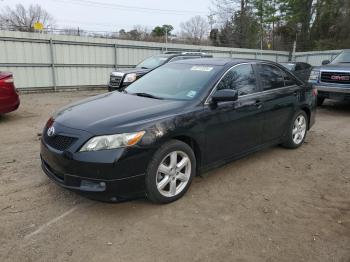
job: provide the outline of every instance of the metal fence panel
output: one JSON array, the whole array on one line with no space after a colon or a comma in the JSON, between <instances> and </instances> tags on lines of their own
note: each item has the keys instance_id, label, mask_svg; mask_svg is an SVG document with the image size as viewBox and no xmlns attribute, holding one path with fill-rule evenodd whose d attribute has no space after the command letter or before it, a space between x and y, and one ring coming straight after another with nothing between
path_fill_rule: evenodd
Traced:
<instances>
[{"instance_id":1,"label":"metal fence panel","mask_svg":"<svg viewBox=\"0 0 350 262\"><path fill-rule=\"evenodd\" d=\"M239 58L262 59L279 62L286 62L289 58L289 52L218 47L175 44L170 43L166 45L162 43L145 42L113 39L92 38L86 37L17 32L0 31L0 71L13 71L17 88L24 89L79 87L84 86L106 86L110 72L116 67L133 67L145 58L153 55L160 54L166 50L173 51L202 51L211 54L215 57L226 57ZM322 60L331 58L341 51L335 49L334 51L322 52L296 53L296 61L309 61L312 65L320 64Z\"/></svg>"},{"instance_id":2,"label":"metal fence panel","mask_svg":"<svg viewBox=\"0 0 350 262\"><path fill-rule=\"evenodd\" d=\"M11 67L0 67L0 71L4 71L13 72L15 79L15 84L17 88L26 87L34 88L51 87L53 82L51 68L49 67L28 67L30 66L22 67L18 66L14 67L9 66Z\"/></svg>"},{"instance_id":3,"label":"metal fence panel","mask_svg":"<svg viewBox=\"0 0 350 262\"><path fill-rule=\"evenodd\" d=\"M300 52L296 54L296 61L301 62L305 62L310 64L313 66L319 66L321 65L323 60L332 60L343 50L330 50L329 51L325 51L305 52Z\"/></svg>"},{"instance_id":4,"label":"metal fence panel","mask_svg":"<svg viewBox=\"0 0 350 262\"><path fill-rule=\"evenodd\" d=\"M61 67L56 69L57 86L62 87L67 87L90 86L94 86L107 85L108 77L113 68L106 68L84 67Z\"/></svg>"}]
</instances>

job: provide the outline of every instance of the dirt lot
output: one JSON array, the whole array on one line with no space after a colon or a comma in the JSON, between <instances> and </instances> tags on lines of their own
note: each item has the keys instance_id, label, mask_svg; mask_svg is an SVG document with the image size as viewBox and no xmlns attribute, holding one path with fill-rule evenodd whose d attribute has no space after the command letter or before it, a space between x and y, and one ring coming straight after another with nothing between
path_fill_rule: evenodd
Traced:
<instances>
[{"instance_id":1,"label":"dirt lot","mask_svg":"<svg viewBox=\"0 0 350 262\"><path fill-rule=\"evenodd\" d=\"M0 261L202 261L350 261L350 104L328 102L318 112L317 123L308 135L306 144L298 150L288 150L277 147L266 150L207 173L204 177L197 177L185 197L178 202L167 205L154 205L144 200L140 200L117 204L109 204L90 201L57 186L48 180L41 170L39 158L39 142L37 134L54 110L68 103L97 93L97 91L85 91L54 94L23 94L20 111L0 117Z\"/></svg>"}]
</instances>

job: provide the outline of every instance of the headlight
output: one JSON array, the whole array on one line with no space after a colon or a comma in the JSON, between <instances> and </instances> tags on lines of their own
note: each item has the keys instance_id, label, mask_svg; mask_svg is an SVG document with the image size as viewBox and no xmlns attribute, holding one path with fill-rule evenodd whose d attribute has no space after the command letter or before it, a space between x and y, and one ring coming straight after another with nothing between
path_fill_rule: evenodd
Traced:
<instances>
[{"instance_id":1,"label":"headlight","mask_svg":"<svg viewBox=\"0 0 350 262\"><path fill-rule=\"evenodd\" d=\"M130 83L135 81L137 77L136 73L130 73L132 74L127 74L125 77L124 82L126 83Z\"/></svg>"},{"instance_id":2,"label":"headlight","mask_svg":"<svg viewBox=\"0 0 350 262\"><path fill-rule=\"evenodd\" d=\"M317 81L319 79L320 71L312 70L309 77L309 81Z\"/></svg>"},{"instance_id":3,"label":"headlight","mask_svg":"<svg viewBox=\"0 0 350 262\"><path fill-rule=\"evenodd\" d=\"M93 137L87 142L84 145L80 150L80 152L93 151L105 150L119 148L132 146L138 143L144 135L146 133L143 131L140 132L111 135Z\"/></svg>"}]
</instances>

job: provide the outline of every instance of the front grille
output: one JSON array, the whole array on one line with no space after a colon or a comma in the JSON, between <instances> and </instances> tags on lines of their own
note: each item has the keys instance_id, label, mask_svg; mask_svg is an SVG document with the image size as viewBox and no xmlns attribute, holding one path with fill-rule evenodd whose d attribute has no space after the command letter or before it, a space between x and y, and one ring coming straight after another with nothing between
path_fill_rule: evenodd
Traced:
<instances>
[{"instance_id":1,"label":"front grille","mask_svg":"<svg viewBox=\"0 0 350 262\"><path fill-rule=\"evenodd\" d=\"M350 84L350 72L322 72L321 75L321 82L331 83L342 84Z\"/></svg>"},{"instance_id":2,"label":"front grille","mask_svg":"<svg viewBox=\"0 0 350 262\"><path fill-rule=\"evenodd\" d=\"M122 81L122 77L120 76L111 76L110 79L110 85L114 87L120 87L121 81Z\"/></svg>"},{"instance_id":3,"label":"front grille","mask_svg":"<svg viewBox=\"0 0 350 262\"><path fill-rule=\"evenodd\" d=\"M44 139L47 144L53 148L60 151L64 151L68 149L69 147L73 145L73 144L77 139L78 138L60 135L56 135L52 137L47 136L47 134L45 134Z\"/></svg>"}]
</instances>

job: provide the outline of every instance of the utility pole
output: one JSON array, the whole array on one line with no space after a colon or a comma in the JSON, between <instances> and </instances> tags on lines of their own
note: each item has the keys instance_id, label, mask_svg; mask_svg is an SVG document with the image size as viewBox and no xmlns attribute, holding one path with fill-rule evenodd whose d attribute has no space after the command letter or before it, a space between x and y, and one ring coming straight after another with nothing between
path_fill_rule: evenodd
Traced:
<instances>
[{"instance_id":1,"label":"utility pole","mask_svg":"<svg viewBox=\"0 0 350 262\"><path fill-rule=\"evenodd\" d=\"M214 16L215 15L211 14L208 16L208 20L210 25L210 29L212 32L213 26L215 23Z\"/></svg>"},{"instance_id":2,"label":"utility pole","mask_svg":"<svg viewBox=\"0 0 350 262\"><path fill-rule=\"evenodd\" d=\"M260 16L261 36L260 46L261 52L263 49L263 36L264 32L263 25L263 17L264 5L263 0L261 0L260 5ZM262 52L260 53L262 54Z\"/></svg>"},{"instance_id":3,"label":"utility pole","mask_svg":"<svg viewBox=\"0 0 350 262\"><path fill-rule=\"evenodd\" d=\"M295 53L296 53L297 38L297 34L296 33L296 38L293 44L292 60L293 61L297 60L296 59Z\"/></svg>"},{"instance_id":4,"label":"utility pole","mask_svg":"<svg viewBox=\"0 0 350 262\"><path fill-rule=\"evenodd\" d=\"M167 53L168 49L167 51L168 38L168 31L166 27L165 28L165 46L166 44L165 49Z\"/></svg>"},{"instance_id":5,"label":"utility pole","mask_svg":"<svg viewBox=\"0 0 350 262\"><path fill-rule=\"evenodd\" d=\"M298 23L296 29L296 33L295 40L293 44L293 50L292 57L292 61L295 61L296 60L296 56L297 44L298 34L301 29L302 25L301 23Z\"/></svg>"}]
</instances>

